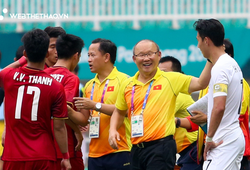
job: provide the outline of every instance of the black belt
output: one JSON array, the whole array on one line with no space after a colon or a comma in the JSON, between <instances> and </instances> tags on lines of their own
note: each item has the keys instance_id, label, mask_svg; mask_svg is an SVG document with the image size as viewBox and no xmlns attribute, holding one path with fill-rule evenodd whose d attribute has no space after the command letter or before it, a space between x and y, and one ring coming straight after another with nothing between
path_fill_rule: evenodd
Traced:
<instances>
[{"instance_id":1,"label":"black belt","mask_svg":"<svg viewBox=\"0 0 250 170\"><path fill-rule=\"evenodd\" d=\"M148 147L155 144L165 141L167 141L173 139L173 135L169 135L169 136L159 139L153 141L138 143L140 144L134 144L133 147L143 148Z\"/></svg>"}]
</instances>

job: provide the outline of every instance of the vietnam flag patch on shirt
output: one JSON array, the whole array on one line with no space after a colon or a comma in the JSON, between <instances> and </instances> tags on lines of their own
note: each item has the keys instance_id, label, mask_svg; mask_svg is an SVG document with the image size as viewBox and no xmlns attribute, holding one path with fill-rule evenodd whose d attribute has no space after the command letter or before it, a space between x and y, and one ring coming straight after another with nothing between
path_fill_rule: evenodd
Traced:
<instances>
[{"instance_id":1,"label":"vietnam flag patch on shirt","mask_svg":"<svg viewBox=\"0 0 250 170\"><path fill-rule=\"evenodd\" d=\"M153 87L153 90L161 90L162 86L163 85L157 85Z\"/></svg>"},{"instance_id":2,"label":"vietnam flag patch on shirt","mask_svg":"<svg viewBox=\"0 0 250 170\"><path fill-rule=\"evenodd\" d=\"M114 86L109 86L107 89L107 91L114 91Z\"/></svg>"}]
</instances>

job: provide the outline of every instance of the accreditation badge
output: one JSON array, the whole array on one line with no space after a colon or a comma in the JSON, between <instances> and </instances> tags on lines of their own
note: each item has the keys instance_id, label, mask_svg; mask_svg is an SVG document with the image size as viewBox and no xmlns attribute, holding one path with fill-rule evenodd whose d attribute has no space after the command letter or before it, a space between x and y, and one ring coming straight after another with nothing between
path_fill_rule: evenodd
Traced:
<instances>
[{"instance_id":1,"label":"accreditation badge","mask_svg":"<svg viewBox=\"0 0 250 170\"><path fill-rule=\"evenodd\" d=\"M135 115L137 116L132 116L131 119L131 136L132 138L136 137L140 137L143 136L144 131L143 126L144 128L143 123L143 115Z\"/></svg>"},{"instance_id":2,"label":"accreditation badge","mask_svg":"<svg viewBox=\"0 0 250 170\"><path fill-rule=\"evenodd\" d=\"M99 138L99 132L100 122L100 118L99 116L97 117L92 117L91 121L90 122L89 134L89 138Z\"/></svg>"}]
</instances>

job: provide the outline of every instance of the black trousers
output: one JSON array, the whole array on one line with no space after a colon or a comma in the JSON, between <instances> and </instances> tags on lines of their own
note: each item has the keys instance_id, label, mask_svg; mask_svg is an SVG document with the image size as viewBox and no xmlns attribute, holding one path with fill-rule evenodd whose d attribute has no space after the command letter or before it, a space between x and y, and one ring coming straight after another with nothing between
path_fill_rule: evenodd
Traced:
<instances>
[{"instance_id":1,"label":"black trousers","mask_svg":"<svg viewBox=\"0 0 250 170\"><path fill-rule=\"evenodd\" d=\"M131 169L134 170L173 170L176 162L176 152L177 152L175 140L174 141L173 136L168 136L168 137L153 141L142 143L138 145L133 145L131 152Z\"/></svg>"},{"instance_id":2,"label":"black trousers","mask_svg":"<svg viewBox=\"0 0 250 170\"><path fill-rule=\"evenodd\" d=\"M125 151L121 152L113 153L96 158L93 158L89 157L88 160L88 169L91 170L130 170L130 152Z\"/></svg>"}]
</instances>

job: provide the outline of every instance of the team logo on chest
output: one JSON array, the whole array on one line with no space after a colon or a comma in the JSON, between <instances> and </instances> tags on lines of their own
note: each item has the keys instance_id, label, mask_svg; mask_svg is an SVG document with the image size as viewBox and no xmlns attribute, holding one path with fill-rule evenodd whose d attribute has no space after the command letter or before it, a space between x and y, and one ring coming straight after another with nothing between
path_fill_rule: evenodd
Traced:
<instances>
[{"instance_id":1,"label":"team logo on chest","mask_svg":"<svg viewBox=\"0 0 250 170\"><path fill-rule=\"evenodd\" d=\"M153 88L153 90L161 90L162 89L162 85L155 85Z\"/></svg>"},{"instance_id":2,"label":"team logo on chest","mask_svg":"<svg viewBox=\"0 0 250 170\"><path fill-rule=\"evenodd\" d=\"M108 86L107 91L108 92L114 91L114 86Z\"/></svg>"}]
</instances>

